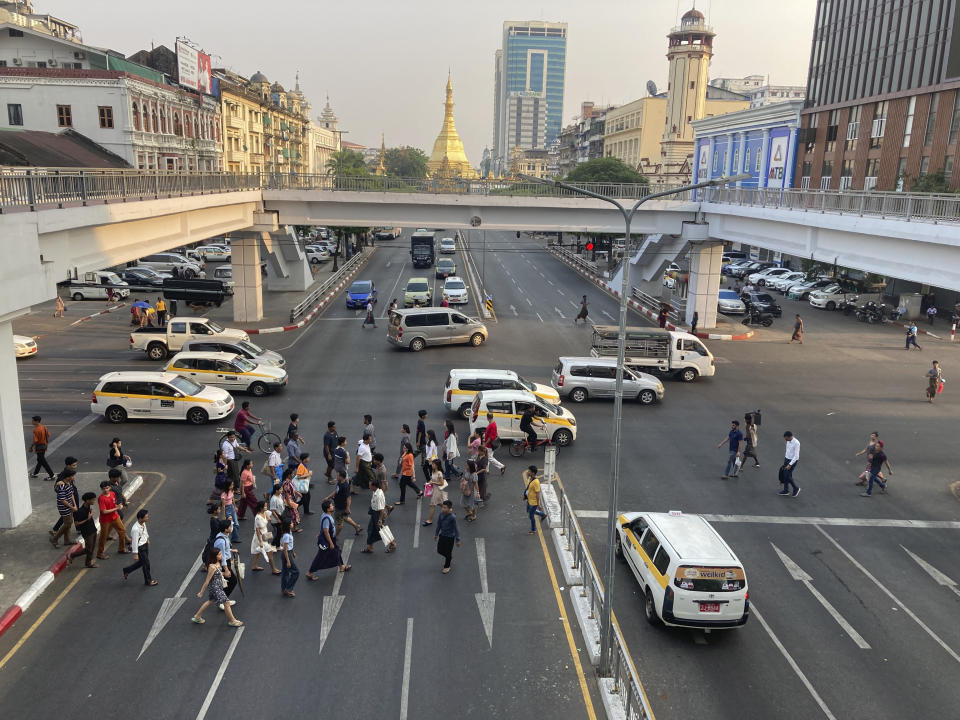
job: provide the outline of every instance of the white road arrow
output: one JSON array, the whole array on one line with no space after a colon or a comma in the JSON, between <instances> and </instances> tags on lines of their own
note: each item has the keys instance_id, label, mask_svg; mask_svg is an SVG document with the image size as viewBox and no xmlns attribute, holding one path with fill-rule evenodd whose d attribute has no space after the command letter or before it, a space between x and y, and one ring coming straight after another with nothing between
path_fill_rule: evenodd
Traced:
<instances>
[{"instance_id":1,"label":"white road arrow","mask_svg":"<svg viewBox=\"0 0 960 720\"><path fill-rule=\"evenodd\" d=\"M807 588L855 643L862 649L871 649L870 645L863 638L823 595L812 585L812 577L784 553L776 545L770 543L794 580L804 583Z\"/></svg>"},{"instance_id":2,"label":"white road arrow","mask_svg":"<svg viewBox=\"0 0 960 720\"><path fill-rule=\"evenodd\" d=\"M475 542L481 583L481 592L475 594L476 600L489 645L492 649L493 628L495 604L495 593L488 592L487 570L486 561L485 542L484 538L476 538Z\"/></svg>"},{"instance_id":3,"label":"white road arrow","mask_svg":"<svg viewBox=\"0 0 960 720\"><path fill-rule=\"evenodd\" d=\"M940 585L948 588L955 594L960 596L960 590L957 586L957 582L936 568L901 545L901 548L936 582Z\"/></svg>"},{"instance_id":4,"label":"white road arrow","mask_svg":"<svg viewBox=\"0 0 960 720\"><path fill-rule=\"evenodd\" d=\"M344 601L344 597L338 593L345 573L338 571L334 584L331 595L323 597L322 606L319 653L322 653L323 648ZM349 554L353 544L353 539L348 539L344 541L342 552L343 564L348 564Z\"/></svg>"},{"instance_id":5,"label":"white road arrow","mask_svg":"<svg viewBox=\"0 0 960 720\"><path fill-rule=\"evenodd\" d=\"M518 314L518 312L515 306L511 305L509 306L515 316L519 315Z\"/></svg>"},{"instance_id":6,"label":"white road arrow","mask_svg":"<svg viewBox=\"0 0 960 720\"><path fill-rule=\"evenodd\" d=\"M561 311L560 312L559 308L555 307L555 310L557 313L561 318L561 319L565 319L565 317Z\"/></svg>"},{"instance_id":7,"label":"white road arrow","mask_svg":"<svg viewBox=\"0 0 960 720\"><path fill-rule=\"evenodd\" d=\"M201 565L201 555L198 555L185 577L175 596L164 600L137 658L138 661L142 655L184 603L187 599L182 596L191 580Z\"/></svg>"}]
</instances>

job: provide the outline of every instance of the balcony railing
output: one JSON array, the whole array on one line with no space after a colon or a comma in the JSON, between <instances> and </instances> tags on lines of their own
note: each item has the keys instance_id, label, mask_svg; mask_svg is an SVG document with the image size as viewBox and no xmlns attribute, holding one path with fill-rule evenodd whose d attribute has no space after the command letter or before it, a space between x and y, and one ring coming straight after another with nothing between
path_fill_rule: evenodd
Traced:
<instances>
[{"instance_id":1,"label":"balcony railing","mask_svg":"<svg viewBox=\"0 0 960 720\"><path fill-rule=\"evenodd\" d=\"M175 172L151 170L0 167L0 212L112 202L251 190L304 190L339 192L402 193L581 198L579 194L554 185L500 180L479 180L302 174L287 171L268 173ZM667 202L691 201L782 209L792 211L849 214L913 221L960 223L960 194L917 194L885 192L723 187L702 189L693 194L688 191L663 200ZM668 187L655 185L610 183L580 183L578 187L600 194L625 200L633 200ZM284 158L277 152L277 162Z\"/></svg>"}]
</instances>

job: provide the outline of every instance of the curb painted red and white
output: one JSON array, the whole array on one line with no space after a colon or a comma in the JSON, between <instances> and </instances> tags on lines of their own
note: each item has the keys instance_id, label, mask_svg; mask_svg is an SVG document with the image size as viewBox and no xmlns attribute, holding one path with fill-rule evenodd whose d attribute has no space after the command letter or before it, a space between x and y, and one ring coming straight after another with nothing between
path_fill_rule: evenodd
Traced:
<instances>
[{"instance_id":1,"label":"curb painted red and white","mask_svg":"<svg viewBox=\"0 0 960 720\"><path fill-rule=\"evenodd\" d=\"M309 313L296 323L277 327L245 329L244 331L250 335L279 333L299 329L306 325L322 310L326 307L329 303L347 284L359 270L363 268L377 248L374 247L364 254L364 259L346 274L339 283L328 292Z\"/></svg>"},{"instance_id":2,"label":"curb painted red and white","mask_svg":"<svg viewBox=\"0 0 960 720\"><path fill-rule=\"evenodd\" d=\"M27 610L36 599L40 596L67 565L68 555L77 550L84 548L84 542L81 536L78 542L71 546L36 579L0 617L0 637L4 634ZM142 476L138 475L130 483L124 491L124 495L129 498L139 490L144 482ZM95 522L99 531L98 519L94 518Z\"/></svg>"},{"instance_id":3,"label":"curb painted red and white","mask_svg":"<svg viewBox=\"0 0 960 720\"><path fill-rule=\"evenodd\" d=\"M112 307L110 307L98 312L81 318L73 322L68 326L72 327L78 325L95 317L103 315L108 313L113 312L126 306L126 301Z\"/></svg>"},{"instance_id":4,"label":"curb painted red and white","mask_svg":"<svg viewBox=\"0 0 960 720\"><path fill-rule=\"evenodd\" d=\"M587 273L563 256L554 254L559 259L580 274L593 282L599 287L618 299L620 298L620 292L601 279ZM750 330L745 333L735 334L729 334L696 332L696 336L703 339L715 340L736 341L749 339L754 335L754 331ZM630 308L652 320L657 320L657 315L631 298L627 298L627 303ZM666 329L685 332L685 328L679 327L668 321L665 325Z\"/></svg>"}]
</instances>

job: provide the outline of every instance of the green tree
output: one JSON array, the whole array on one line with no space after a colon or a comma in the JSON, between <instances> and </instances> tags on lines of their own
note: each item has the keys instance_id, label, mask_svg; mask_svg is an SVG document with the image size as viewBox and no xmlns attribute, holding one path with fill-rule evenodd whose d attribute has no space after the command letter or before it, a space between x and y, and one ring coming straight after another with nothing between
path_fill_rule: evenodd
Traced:
<instances>
[{"instance_id":1,"label":"green tree","mask_svg":"<svg viewBox=\"0 0 960 720\"><path fill-rule=\"evenodd\" d=\"M327 175L358 176L370 175L362 154L348 149L344 149L330 156L326 164Z\"/></svg>"},{"instance_id":2,"label":"green tree","mask_svg":"<svg viewBox=\"0 0 960 720\"><path fill-rule=\"evenodd\" d=\"M405 147L391 148L387 149L385 155L385 165L387 175L392 177L413 178L424 178L427 174L427 166L428 158L424 152L418 148L403 146Z\"/></svg>"},{"instance_id":3,"label":"green tree","mask_svg":"<svg viewBox=\"0 0 960 720\"><path fill-rule=\"evenodd\" d=\"M910 192L923 193L938 193L942 194L954 192L949 187L949 181L946 177L943 169L934 173L926 174L921 174L913 178L910 184Z\"/></svg>"},{"instance_id":4,"label":"green tree","mask_svg":"<svg viewBox=\"0 0 960 720\"><path fill-rule=\"evenodd\" d=\"M629 167L616 157L605 157L591 160L576 166L566 177L566 182L600 182L623 183L639 183L646 184L650 181L640 173Z\"/></svg>"}]
</instances>

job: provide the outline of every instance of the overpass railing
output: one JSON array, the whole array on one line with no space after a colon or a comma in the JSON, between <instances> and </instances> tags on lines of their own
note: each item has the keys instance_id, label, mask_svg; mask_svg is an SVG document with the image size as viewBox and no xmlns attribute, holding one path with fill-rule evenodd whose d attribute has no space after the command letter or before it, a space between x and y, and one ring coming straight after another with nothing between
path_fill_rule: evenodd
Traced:
<instances>
[{"instance_id":1,"label":"overpass railing","mask_svg":"<svg viewBox=\"0 0 960 720\"><path fill-rule=\"evenodd\" d=\"M0 167L0 213L12 209L33 209L154 199L239 191L260 190L263 184L260 174L241 174L206 172L143 171L130 169L26 168L18 167Z\"/></svg>"},{"instance_id":2,"label":"overpass railing","mask_svg":"<svg viewBox=\"0 0 960 720\"><path fill-rule=\"evenodd\" d=\"M879 216L885 218L929 222L960 222L960 194L906 193L846 190L841 191L821 190L720 187L701 189L697 198L704 202L730 204L812 212Z\"/></svg>"}]
</instances>

